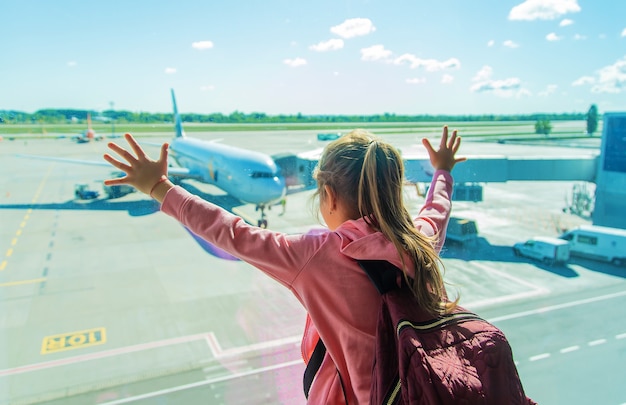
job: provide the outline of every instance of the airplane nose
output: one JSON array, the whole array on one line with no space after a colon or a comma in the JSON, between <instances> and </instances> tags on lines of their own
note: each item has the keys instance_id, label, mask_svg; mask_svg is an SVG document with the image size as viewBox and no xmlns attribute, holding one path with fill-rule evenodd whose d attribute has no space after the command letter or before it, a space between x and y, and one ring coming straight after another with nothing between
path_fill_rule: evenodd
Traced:
<instances>
[{"instance_id":1,"label":"airplane nose","mask_svg":"<svg viewBox=\"0 0 626 405\"><path fill-rule=\"evenodd\" d=\"M273 179L271 190L270 192L274 199L279 200L277 199L282 199L286 194L287 189L286 187L286 183L285 179L281 176L275 176Z\"/></svg>"}]
</instances>

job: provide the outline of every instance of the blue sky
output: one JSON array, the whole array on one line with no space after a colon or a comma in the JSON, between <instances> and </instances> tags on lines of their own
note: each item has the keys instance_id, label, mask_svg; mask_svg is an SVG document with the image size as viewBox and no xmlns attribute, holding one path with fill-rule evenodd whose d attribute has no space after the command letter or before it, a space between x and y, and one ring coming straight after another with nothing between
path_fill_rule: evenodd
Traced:
<instances>
[{"instance_id":1,"label":"blue sky","mask_svg":"<svg viewBox=\"0 0 626 405\"><path fill-rule=\"evenodd\" d=\"M373 114L382 113L413 114L505 114L547 112L586 112L593 102L601 111L626 111L626 1L592 0L453 0L431 1L412 0L226 1L149 1L139 0L96 2L61 0L15 0L3 2L0 35L3 39L0 57L0 108L32 112L44 108L69 108L103 110L108 108L152 112L171 112L169 89L175 88L180 111L201 113L264 112L271 114Z\"/></svg>"}]
</instances>

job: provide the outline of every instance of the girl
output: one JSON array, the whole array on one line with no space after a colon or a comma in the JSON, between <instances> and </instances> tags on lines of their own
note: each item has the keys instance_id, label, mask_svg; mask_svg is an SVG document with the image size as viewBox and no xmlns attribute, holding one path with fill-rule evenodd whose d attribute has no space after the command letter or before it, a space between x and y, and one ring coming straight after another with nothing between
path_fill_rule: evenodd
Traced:
<instances>
[{"instance_id":1,"label":"girl","mask_svg":"<svg viewBox=\"0 0 626 405\"><path fill-rule=\"evenodd\" d=\"M434 314L447 310L454 305L447 302L438 253L445 239L445 231L450 213L453 182L450 172L457 163L466 159L455 157L461 142L456 130L448 138L448 128L444 126L439 149L435 150L427 139L422 140L435 171L424 205L415 219L411 218L404 204L402 191L404 168L400 154L394 147L363 130L355 130L327 145L315 171L320 213L330 231L319 234L289 235L249 225L242 219L172 184L167 178L168 145L163 143L158 161L149 158L130 134L124 135L134 154L114 143L107 145L128 163L124 163L106 153L103 159L126 173L125 177L106 180L105 185L129 184L159 201L163 212L173 217L205 240L258 268L292 291L309 314L303 338L303 355L307 360L319 335L328 349L309 391L308 404L338 404L346 401L351 404L367 404L369 400L376 325L380 296L356 260L386 260L400 268L412 279L412 287L417 303Z\"/></svg>"}]
</instances>

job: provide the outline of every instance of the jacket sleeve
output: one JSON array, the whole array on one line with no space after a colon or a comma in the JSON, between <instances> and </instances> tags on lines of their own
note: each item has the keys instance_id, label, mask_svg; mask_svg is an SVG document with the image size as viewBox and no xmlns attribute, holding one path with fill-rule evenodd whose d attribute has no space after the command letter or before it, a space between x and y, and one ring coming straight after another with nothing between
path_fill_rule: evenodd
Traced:
<instances>
[{"instance_id":1,"label":"jacket sleeve","mask_svg":"<svg viewBox=\"0 0 626 405\"><path fill-rule=\"evenodd\" d=\"M449 171L442 170L437 170L434 174L423 206L420 210L418 216L414 219L415 227L427 236L436 236L437 240L435 247L437 252L440 251L445 241L446 232L451 210L451 199L453 188L453 179Z\"/></svg>"},{"instance_id":2,"label":"jacket sleeve","mask_svg":"<svg viewBox=\"0 0 626 405\"><path fill-rule=\"evenodd\" d=\"M321 243L322 236L302 235L290 235L256 227L248 224L241 218L227 211L188 192L179 186L175 186L167 192L161 207L161 211L177 220L195 234L210 243L238 258L258 268L282 284L290 288L293 281L307 261L314 253Z\"/></svg>"}]
</instances>

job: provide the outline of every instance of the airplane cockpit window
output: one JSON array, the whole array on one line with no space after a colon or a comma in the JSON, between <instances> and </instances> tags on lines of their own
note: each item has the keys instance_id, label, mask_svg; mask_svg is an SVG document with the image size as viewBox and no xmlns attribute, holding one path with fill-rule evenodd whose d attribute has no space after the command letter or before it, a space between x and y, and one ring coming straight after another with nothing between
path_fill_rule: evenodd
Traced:
<instances>
[{"instance_id":1,"label":"airplane cockpit window","mask_svg":"<svg viewBox=\"0 0 626 405\"><path fill-rule=\"evenodd\" d=\"M253 171L250 175L252 179L263 178L272 178L276 176L275 174L271 172Z\"/></svg>"},{"instance_id":2,"label":"airplane cockpit window","mask_svg":"<svg viewBox=\"0 0 626 405\"><path fill-rule=\"evenodd\" d=\"M381 0L265 1L159 1L95 2L30 0L2 2L0 80L0 404L305 404L301 344L309 312L316 303L343 316L366 307L339 309L334 300L348 300L355 289L346 277L343 294L321 294L315 304L293 292L302 276L296 260L311 252L301 248L287 259L271 249L293 246L296 240L333 240L340 211L319 196L313 171L327 145L340 144L354 128L369 131L400 150L406 174L400 183L407 212L425 230L435 213L446 228L437 234L447 295L501 329L507 336L526 395L542 405L626 405L626 165L626 1L552 0L390 2ZM168 154L151 184L136 188L127 183L126 161L117 168L104 158L113 144L126 148L143 164ZM424 139L438 147L445 124L463 138L456 156L467 157L447 174L436 171ZM445 204L434 201L432 179L445 177ZM339 254L376 252L379 246L342 246ZM193 226L217 226L230 225L202 237ZM132 135L149 159L137 155L124 136ZM268 275L265 267L278 266L289 276ZM176 212L190 215L187 222L171 218L169 208ZM238 243L247 231L256 238L252 245ZM320 259L327 274L342 271ZM369 352L350 346L368 362ZM188 208L200 201L206 212ZM248 263L263 252L263 262Z\"/></svg>"}]
</instances>

